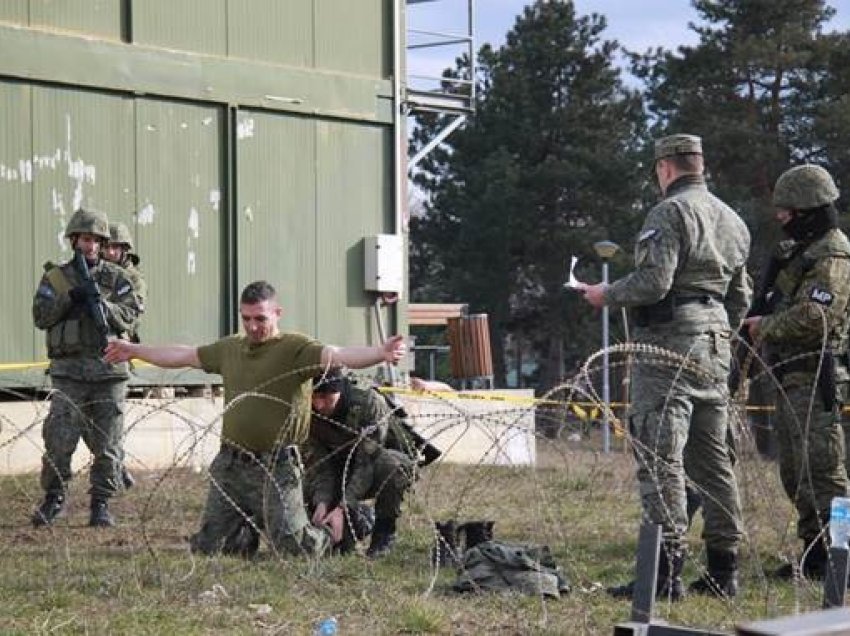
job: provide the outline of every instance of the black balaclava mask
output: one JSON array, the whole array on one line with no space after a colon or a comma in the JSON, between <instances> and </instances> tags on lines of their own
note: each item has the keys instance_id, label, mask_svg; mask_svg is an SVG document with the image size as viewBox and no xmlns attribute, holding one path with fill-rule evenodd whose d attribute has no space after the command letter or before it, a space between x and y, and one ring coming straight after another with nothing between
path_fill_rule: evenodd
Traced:
<instances>
[{"instance_id":1,"label":"black balaclava mask","mask_svg":"<svg viewBox=\"0 0 850 636\"><path fill-rule=\"evenodd\" d=\"M807 242L819 239L831 229L838 227L838 211L833 204L807 210L791 210L792 218L781 227L785 233L794 240Z\"/></svg>"}]
</instances>

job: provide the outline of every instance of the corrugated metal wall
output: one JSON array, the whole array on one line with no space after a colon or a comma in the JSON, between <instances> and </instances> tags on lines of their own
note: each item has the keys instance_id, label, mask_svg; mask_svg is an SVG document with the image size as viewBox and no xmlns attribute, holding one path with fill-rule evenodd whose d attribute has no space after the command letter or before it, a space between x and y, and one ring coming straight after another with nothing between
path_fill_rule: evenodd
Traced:
<instances>
[{"instance_id":1,"label":"corrugated metal wall","mask_svg":"<svg viewBox=\"0 0 850 636\"><path fill-rule=\"evenodd\" d=\"M301 330L335 344L376 342L371 296L363 291L363 236L394 231L394 150L392 94L392 0L349 3L330 0L7 0L0 3L0 128L0 264L5 274L0 280L0 385L41 384L41 368L24 366L44 359L43 334L32 327L30 303L45 260L66 260L71 254L62 236L64 224L78 205L97 207L132 227L149 287L148 310L140 330L145 341L204 343L237 327L237 293L246 282L265 277L278 287L285 309L284 328ZM141 369L145 381L176 381L170 373ZM201 375L180 376L179 381L202 381Z\"/></svg>"}]
</instances>

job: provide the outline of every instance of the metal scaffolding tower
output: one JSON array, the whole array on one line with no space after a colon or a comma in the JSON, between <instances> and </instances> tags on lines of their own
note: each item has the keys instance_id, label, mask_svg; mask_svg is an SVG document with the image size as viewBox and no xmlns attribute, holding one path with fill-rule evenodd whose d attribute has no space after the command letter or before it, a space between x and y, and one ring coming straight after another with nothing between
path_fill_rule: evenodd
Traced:
<instances>
[{"instance_id":1,"label":"metal scaffolding tower","mask_svg":"<svg viewBox=\"0 0 850 636\"><path fill-rule=\"evenodd\" d=\"M408 61L419 55L441 53L446 58L436 57L440 62L444 62L443 68L450 67L458 53L466 55L470 63L461 77L450 78L432 74L408 73L404 94L404 107L407 115L419 112L434 112L450 116L450 122L408 161L408 171L415 167L417 163L465 122L469 114L474 111L475 97L475 43L474 32L475 0L442 0L451 2L465 2L465 24L460 30L453 33L438 31L407 28L406 48ZM441 0L407 0L408 5L437 2Z\"/></svg>"}]
</instances>

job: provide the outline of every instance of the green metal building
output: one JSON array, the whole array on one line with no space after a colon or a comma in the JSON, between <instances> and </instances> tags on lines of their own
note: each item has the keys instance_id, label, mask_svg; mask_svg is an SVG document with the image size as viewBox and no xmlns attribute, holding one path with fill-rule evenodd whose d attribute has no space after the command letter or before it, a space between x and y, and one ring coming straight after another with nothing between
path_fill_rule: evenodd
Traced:
<instances>
[{"instance_id":1,"label":"green metal building","mask_svg":"<svg viewBox=\"0 0 850 636\"><path fill-rule=\"evenodd\" d=\"M70 258L63 227L78 205L95 207L131 227L150 292L140 334L145 342L202 344L238 329L238 293L247 282L264 277L278 287L285 310L282 328L306 332L329 344L377 343L376 301L381 285L367 282L364 262L369 236L401 234L407 160L403 110L404 0L2 0L0 8L0 387L43 385L44 334L32 326L31 302L44 262ZM204 383L203 375L140 368L138 372L143 383ZM403 302L378 311L390 331L405 332Z\"/></svg>"}]
</instances>

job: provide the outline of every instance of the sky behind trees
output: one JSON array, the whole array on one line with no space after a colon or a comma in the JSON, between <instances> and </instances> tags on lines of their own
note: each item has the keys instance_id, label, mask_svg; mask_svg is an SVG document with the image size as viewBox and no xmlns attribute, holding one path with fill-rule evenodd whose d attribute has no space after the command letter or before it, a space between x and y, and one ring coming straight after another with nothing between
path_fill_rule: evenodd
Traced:
<instances>
[{"instance_id":1,"label":"sky behind trees","mask_svg":"<svg viewBox=\"0 0 850 636\"><path fill-rule=\"evenodd\" d=\"M698 36L688 28L688 23L696 20L698 16L689 0L573 0L577 13L584 14L597 13L605 16L608 24L603 36L608 39L616 39L628 50L641 53L656 46L673 49L681 45L692 45L698 43ZM477 49L486 41L496 47L503 43L505 35L514 25L517 16L530 0L475 0L474 34ZM467 0L434 0L408 6L408 28L453 33L464 33L467 27ZM444 68L453 66L454 57L461 52L459 48L441 47L437 49L419 50L411 53L408 58L410 72L414 74L439 75ZM831 0L827 3L837 11L826 30L850 31L850 0Z\"/></svg>"}]
</instances>

